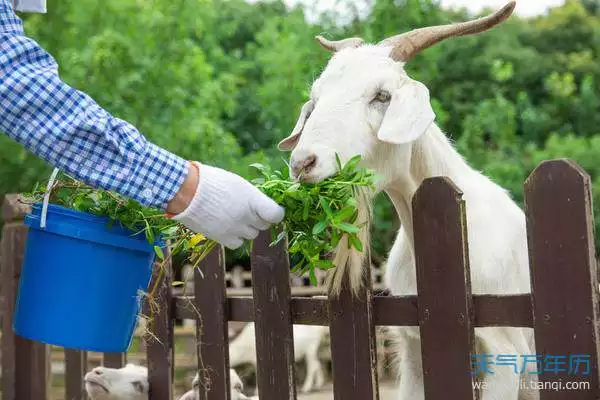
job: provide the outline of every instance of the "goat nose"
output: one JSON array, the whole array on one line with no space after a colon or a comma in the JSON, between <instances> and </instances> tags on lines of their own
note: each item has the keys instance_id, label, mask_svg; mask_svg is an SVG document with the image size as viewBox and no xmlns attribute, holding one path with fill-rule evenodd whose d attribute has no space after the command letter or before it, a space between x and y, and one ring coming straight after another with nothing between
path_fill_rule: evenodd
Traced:
<instances>
[{"instance_id":1,"label":"goat nose","mask_svg":"<svg viewBox=\"0 0 600 400\"><path fill-rule=\"evenodd\" d=\"M295 176L299 176L302 173L307 173L315 167L317 160L317 156L313 153L306 155L302 155L298 157L292 157L291 164L292 170Z\"/></svg>"},{"instance_id":2,"label":"goat nose","mask_svg":"<svg viewBox=\"0 0 600 400\"><path fill-rule=\"evenodd\" d=\"M96 375L102 375L104 371L100 368L96 367L98 368L94 368L93 371Z\"/></svg>"}]
</instances>

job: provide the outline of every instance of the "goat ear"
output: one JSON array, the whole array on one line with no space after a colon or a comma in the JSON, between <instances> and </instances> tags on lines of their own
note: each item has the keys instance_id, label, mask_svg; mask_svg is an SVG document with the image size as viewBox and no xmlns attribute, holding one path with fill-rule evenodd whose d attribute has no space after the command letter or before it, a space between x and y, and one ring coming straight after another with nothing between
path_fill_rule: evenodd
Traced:
<instances>
[{"instance_id":1,"label":"goat ear","mask_svg":"<svg viewBox=\"0 0 600 400\"><path fill-rule=\"evenodd\" d=\"M305 124L307 120L314 108L314 102L310 100L304 104L301 110L300 115L292 132L287 138L282 140L278 145L278 149L282 151L288 151L293 149L296 145L299 139Z\"/></svg>"},{"instance_id":2,"label":"goat ear","mask_svg":"<svg viewBox=\"0 0 600 400\"><path fill-rule=\"evenodd\" d=\"M378 139L387 142L394 144L401 144L410 142L415 140L428 129L435 119L435 114L430 103L429 91L425 85L415 80L410 79L402 84L392 95L391 101L377 135Z\"/></svg>"}]
</instances>

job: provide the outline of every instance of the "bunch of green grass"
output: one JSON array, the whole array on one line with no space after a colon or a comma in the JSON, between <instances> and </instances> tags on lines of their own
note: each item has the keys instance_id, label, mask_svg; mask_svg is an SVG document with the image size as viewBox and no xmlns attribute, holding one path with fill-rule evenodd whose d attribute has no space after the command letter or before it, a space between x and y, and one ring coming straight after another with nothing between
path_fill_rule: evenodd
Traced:
<instances>
[{"instance_id":1,"label":"bunch of green grass","mask_svg":"<svg viewBox=\"0 0 600 400\"><path fill-rule=\"evenodd\" d=\"M356 156L343 165L337 157L339 173L317 184L301 184L290 179L288 169L274 170L262 164L251 164L259 173L259 177L251 181L257 188L286 209L282 232L272 239L274 245L287 236L288 240L288 251L292 261L292 270L302 275L308 274L312 283L316 284L315 268L326 270L334 267L332 261L327 257L336 247L345 234L348 238L348 243L359 251L363 251L363 245L357 235L361 227L356 221L358 213L357 195L360 189L373 189L375 175L370 171L358 168L360 157ZM169 243L169 258L184 253L196 268L217 243L166 217L162 211L142 206L135 201L110 191L90 187L67 175L61 175L51 189L50 203L96 215L108 217L110 223L118 223L137 234L143 232L148 242L155 244L157 238ZM32 202L41 202L46 192L46 185L39 185L25 197ZM159 260L165 261L166 257L162 247L154 245L155 252Z\"/></svg>"}]
</instances>

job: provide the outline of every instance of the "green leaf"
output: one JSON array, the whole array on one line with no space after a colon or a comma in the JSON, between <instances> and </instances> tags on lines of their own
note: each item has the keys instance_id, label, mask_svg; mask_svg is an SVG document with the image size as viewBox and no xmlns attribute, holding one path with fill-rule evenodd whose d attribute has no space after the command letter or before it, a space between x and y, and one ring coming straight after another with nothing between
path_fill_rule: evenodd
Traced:
<instances>
[{"instance_id":1,"label":"green leaf","mask_svg":"<svg viewBox=\"0 0 600 400\"><path fill-rule=\"evenodd\" d=\"M163 261L164 259L164 254L162 249L158 246L154 246L154 250L159 260Z\"/></svg>"},{"instance_id":2,"label":"green leaf","mask_svg":"<svg viewBox=\"0 0 600 400\"><path fill-rule=\"evenodd\" d=\"M317 235L324 231L327 226L328 226L329 222L326 220L322 220L315 224L312 231L313 235Z\"/></svg>"},{"instance_id":3,"label":"green leaf","mask_svg":"<svg viewBox=\"0 0 600 400\"><path fill-rule=\"evenodd\" d=\"M324 197L320 197L319 201L328 218L332 218L332 211L329 205L325 199Z\"/></svg>"},{"instance_id":4,"label":"green leaf","mask_svg":"<svg viewBox=\"0 0 600 400\"><path fill-rule=\"evenodd\" d=\"M360 228L356 226L347 223L341 222L343 223L336 224L335 227L338 228L343 231L350 233L358 233L360 230Z\"/></svg>"},{"instance_id":5,"label":"green leaf","mask_svg":"<svg viewBox=\"0 0 600 400\"><path fill-rule=\"evenodd\" d=\"M356 169L357 166L361 159L361 157L360 155L356 155L349 160L344 167L344 170L349 171L347 170L352 170Z\"/></svg>"},{"instance_id":6,"label":"green leaf","mask_svg":"<svg viewBox=\"0 0 600 400\"><path fill-rule=\"evenodd\" d=\"M330 260L318 260L315 262L315 266L322 270L327 270L333 268L334 266L333 262Z\"/></svg>"},{"instance_id":7,"label":"green leaf","mask_svg":"<svg viewBox=\"0 0 600 400\"><path fill-rule=\"evenodd\" d=\"M338 170L342 170L343 169L341 161L338 153L335 153L336 165L337 163Z\"/></svg>"},{"instance_id":8,"label":"green leaf","mask_svg":"<svg viewBox=\"0 0 600 400\"><path fill-rule=\"evenodd\" d=\"M353 234L349 235L348 236L349 243L358 251L361 252L363 251L363 247L361 242L357 235Z\"/></svg>"},{"instance_id":9,"label":"green leaf","mask_svg":"<svg viewBox=\"0 0 600 400\"><path fill-rule=\"evenodd\" d=\"M249 165L251 167L259 170L260 171L264 171L266 168L263 164L259 163L253 163Z\"/></svg>"},{"instance_id":10,"label":"green leaf","mask_svg":"<svg viewBox=\"0 0 600 400\"><path fill-rule=\"evenodd\" d=\"M318 285L318 281L316 277L315 272L313 268L311 268L309 272L309 277L310 281L313 286L317 286Z\"/></svg>"},{"instance_id":11,"label":"green leaf","mask_svg":"<svg viewBox=\"0 0 600 400\"><path fill-rule=\"evenodd\" d=\"M354 207L349 206L344 208L334 215L333 222L335 224L340 223L349 218L352 217L356 210Z\"/></svg>"}]
</instances>

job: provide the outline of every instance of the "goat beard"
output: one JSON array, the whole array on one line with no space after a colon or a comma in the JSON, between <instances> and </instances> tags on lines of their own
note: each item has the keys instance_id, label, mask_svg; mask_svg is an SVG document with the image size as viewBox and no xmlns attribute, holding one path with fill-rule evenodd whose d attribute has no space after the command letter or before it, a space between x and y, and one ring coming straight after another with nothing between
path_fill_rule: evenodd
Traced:
<instances>
[{"instance_id":1,"label":"goat beard","mask_svg":"<svg viewBox=\"0 0 600 400\"><path fill-rule=\"evenodd\" d=\"M365 279L370 271L370 230L372 219L372 201L374 196L371 190L364 188L358 188L356 198L358 205L357 223L362 226L358 233L358 237L362 244L363 251L359 251L349 244L347 235L343 236L333 253L333 260L334 268L328 271L324 282L327 292L331 295L337 297L341 292L344 286L351 291L355 297L359 297L362 288L368 281Z\"/></svg>"}]
</instances>

